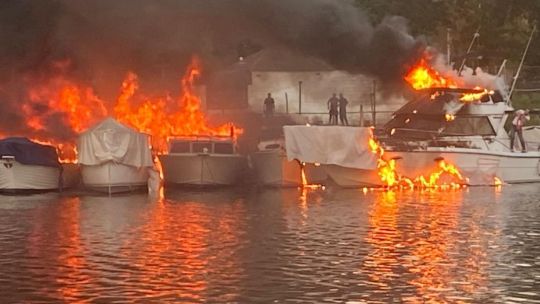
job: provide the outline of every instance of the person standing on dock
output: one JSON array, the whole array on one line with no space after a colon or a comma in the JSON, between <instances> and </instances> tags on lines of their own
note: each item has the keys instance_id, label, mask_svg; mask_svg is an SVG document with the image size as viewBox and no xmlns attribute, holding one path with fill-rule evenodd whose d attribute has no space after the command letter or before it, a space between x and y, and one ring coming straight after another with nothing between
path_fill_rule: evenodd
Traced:
<instances>
[{"instance_id":1,"label":"person standing on dock","mask_svg":"<svg viewBox=\"0 0 540 304\"><path fill-rule=\"evenodd\" d=\"M336 98L336 93L333 93L332 97L329 99L327 103L329 111L329 124L332 125L337 125L338 123L337 116L338 118L338 107L339 101L337 97Z\"/></svg>"},{"instance_id":2,"label":"person standing on dock","mask_svg":"<svg viewBox=\"0 0 540 304\"><path fill-rule=\"evenodd\" d=\"M520 110L522 109L515 111L514 118L512 122L512 128L510 136L510 148L513 153L514 151L514 145L516 133L520 141L523 153L527 152L526 148L526 144L523 135L523 127L527 120L530 120L529 110Z\"/></svg>"},{"instance_id":3,"label":"person standing on dock","mask_svg":"<svg viewBox=\"0 0 540 304\"><path fill-rule=\"evenodd\" d=\"M342 125L348 125L347 113L347 109L348 101L343 95L344 94L340 93L338 103L339 101L339 114L340 120Z\"/></svg>"},{"instance_id":4,"label":"person standing on dock","mask_svg":"<svg viewBox=\"0 0 540 304\"><path fill-rule=\"evenodd\" d=\"M272 117L274 113L275 109L275 102L271 95L271 93L269 93L268 92L267 97L264 101L264 108L263 110L265 117Z\"/></svg>"}]
</instances>

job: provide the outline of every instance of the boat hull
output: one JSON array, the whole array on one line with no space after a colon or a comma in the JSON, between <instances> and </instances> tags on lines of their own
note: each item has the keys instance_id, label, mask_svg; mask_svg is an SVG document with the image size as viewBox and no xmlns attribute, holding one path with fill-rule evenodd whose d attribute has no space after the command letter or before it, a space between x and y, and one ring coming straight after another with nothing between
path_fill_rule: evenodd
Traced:
<instances>
[{"instance_id":1,"label":"boat hull","mask_svg":"<svg viewBox=\"0 0 540 304\"><path fill-rule=\"evenodd\" d=\"M495 153L471 151L431 151L387 151L385 155L387 159L393 158L397 159L397 170L400 175L411 178L417 177L421 175L427 176L437 168L437 159L442 159L456 166L467 180L468 185L493 185L495 176L506 183L517 183L540 182L540 153L536 152L520 153L513 153L507 152ZM376 170L365 170L332 166L325 166L325 169L331 178L339 185L345 187L383 186Z\"/></svg>"},{"instance_id":2,"label":"boat hull","mask_svg":"<svg viewBox=\"0 0 540 304\"><path fill-rule=\"evenodd\" d=\"M90 190L105 193L115 193L128 192L147 189L147 184L149 177L149 167L138 168L110 161L99 165L81 165L81 174L84 187Z\"/></svg>"},{"instance_id":3,"label":"boat hull","mask_svg":"<svg viewBox=\"0 0 540 304\"><path fill-rule=\"evenodd\" d=\"M26 191L33 192L57 190L59 188L60 174L60 169L56 167L51 167L35 165L25 165L13 160L6 160L2 159L0 162L0 191L9 192L22 192Z\"/></svg>"},{"instance_id":4,"label":"boat hull","mask_svg":"<svg viewBox=\"0 0 540 304\"><path fill-rule=\"evenodd\" d=\"M163 170L164 183L168 184L183 185L206 186L231 186L239 183L244 173L247 166L246 158L240 155L202 154L168 154L159 156Z\"/></svg>"},{"instance_id":5,"label":"boat hull","mask_svg":"<svg viewBox=\"0 0 540 304\"><path fill-rule=\"evenodd\" d=\"M287 187L297 187L302 185L301 171L301 167L299 162L295 160L291 161L288 161L286 155L279 151L261 151L255 153L251 156L252 164L256 174L259 183L266 186Z\"/></svg>"}]
</instances>

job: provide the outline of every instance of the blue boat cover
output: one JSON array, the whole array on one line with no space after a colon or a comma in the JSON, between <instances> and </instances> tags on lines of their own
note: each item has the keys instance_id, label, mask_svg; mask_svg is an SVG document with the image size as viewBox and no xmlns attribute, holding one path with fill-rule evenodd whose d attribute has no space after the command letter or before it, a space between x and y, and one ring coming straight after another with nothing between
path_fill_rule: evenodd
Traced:
<instances>
[{"instance_id":1,"label":"blue boat cover","mask_svg":"<svg viewBox=\"0 0 540 304\"><path fill-rule=\"evenodd\" d=\"M7 156L13 156L17 162L27 165L36 165L52 167L60 167L57 152L55 148L51 146L39 144L31 141L27 138L21 137L11 137L0 140L0 157Z\"/></svg>"}]
</instances>

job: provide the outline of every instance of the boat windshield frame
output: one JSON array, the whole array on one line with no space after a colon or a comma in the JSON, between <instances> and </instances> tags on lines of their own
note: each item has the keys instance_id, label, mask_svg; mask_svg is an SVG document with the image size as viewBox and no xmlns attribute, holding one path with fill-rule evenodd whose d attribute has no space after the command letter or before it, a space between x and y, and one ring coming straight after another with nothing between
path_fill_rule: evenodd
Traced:
<instances>
[{"instance_id":1,"label":"boat windshield frame","mask_svg":"<svg viewBox=\"0 0 540 304\"><path fill-rule=\"evenodd\" d=\"M236 154L236 146L234 140L230 137L208 136L185 136L181 137L168 138L168 154L208 154L231 155Z\"/></svg>"},{"instance_id":2,"label":"boat windshield frame","mask_svg":"<svg viewBox=\"0 0 540 304\"><path fill-rule=\"evenodd\" d=\"M449 89L445 90L429 90L422 92L419 97L407 103L394 113L391 120L385 124L384 130L387 135L395 139L403 138L405 140L424 140L444 137L487 136L496 136L497 132L490 117L494 115L482 114L469 114L469 108L480 105L493 104L492 99L488 100L472 102L464 102L459 100L458 94L476 92L475 90L463 89ZM441 95L437 92L443 92Z\"/></svg>"}]
</instances>

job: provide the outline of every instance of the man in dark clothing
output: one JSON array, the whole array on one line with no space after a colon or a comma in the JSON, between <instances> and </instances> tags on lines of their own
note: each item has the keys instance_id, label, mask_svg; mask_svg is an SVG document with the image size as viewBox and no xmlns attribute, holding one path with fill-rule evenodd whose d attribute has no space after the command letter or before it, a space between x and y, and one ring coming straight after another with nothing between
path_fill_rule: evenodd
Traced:
<instances>
[{"instance_id":1,"label":"man in dark clothing","mask_svg":"<svg viewBox=\"0 0 540 304\"><path fill-rule=\"evenodd\" d=\"M275 108L275 102L271 95L271 93L268 93L267 97L264 101L264 109L263 111L266 117L270 117L273 116Z\"/></svg>"},{"instance_id":2,"label":"man in dark clothing","mask_svg":"<svg viewBox=\"0 0 540 304\"><path fill-rule=\"evenodd\" d=\"M347 109L346 108L348 104L348 100L344 97L342 93L340 93L339 96L339 112L340 120L342 125L348 125L347 113Z\"/></svg>"},{"instance_id":3,"label":"man in dark clothing","mask_svg":"<svg viewBox=\"0 0 540 304\"><path fill-rule=\"evenodd\" d=\"M338 107L339 101L334 92L332 96L327 103L329 111L329 124L332 125L337 125L338 123L337 119L338 113Z\"/></svg>"}]
</instances>

